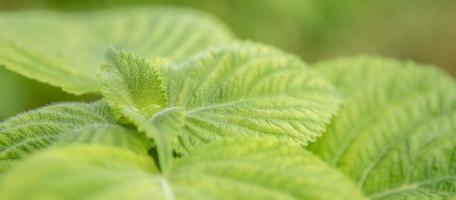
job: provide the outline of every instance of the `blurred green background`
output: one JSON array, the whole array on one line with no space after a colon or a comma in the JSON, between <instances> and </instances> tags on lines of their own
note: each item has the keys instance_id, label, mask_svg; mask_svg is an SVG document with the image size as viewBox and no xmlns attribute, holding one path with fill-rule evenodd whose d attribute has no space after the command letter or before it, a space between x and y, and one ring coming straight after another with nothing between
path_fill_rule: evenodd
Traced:
<instances>
[{"instance_id":1,"label":"blurred green background","mask_svg":"<svg viewBox=\"0 0 456 200\"><path fill-rule=\"evenodd\" d=\"M411 59L421 63L433 64L456 76L456 0L298 0L148 0L97 0L0 0L0 12L7 10L42 9L53 9L70 11L89 10L111 7L119 7L145 5L183 6L200 9L216 16L227 24L239 38L259 41L280 47L290 52L299 54L307 63L338 56L349 56L363 54L378 55L403 59ZM76 97L63 93L59 89L26 79L0 68L0 120L22 111L56 101L85 100L97 98L92 96Z\"/></svg>"}]
</instances>

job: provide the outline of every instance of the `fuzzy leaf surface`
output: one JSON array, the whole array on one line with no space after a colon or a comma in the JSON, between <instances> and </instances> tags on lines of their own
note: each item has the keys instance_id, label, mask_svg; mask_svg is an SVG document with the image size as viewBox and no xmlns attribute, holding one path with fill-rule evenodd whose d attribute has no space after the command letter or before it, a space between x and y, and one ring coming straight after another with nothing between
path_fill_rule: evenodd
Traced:
<instances>
[{"instance_id":1,"label":"fuzzy leaf surface","mask_svg":"<svg viewBox=\"0 0 456 200\"><path fill-rule=\"evenodd\" d=\"M149 116L166 106L167 101L162 78L159 72L159 67L166 62L156 58L152 63L143 58L136 57L129 53L122 51L117 51L113 49L109 49L106 54L107 64L101 66L103 83L103 94L107 101L113 109L120 113L125 109L131 109L145 116Z\"/></svg>"},{"instance_id":2,"label":"fuzzy leaf surface","mask_svg":"<svg viewBox=\"0 0 456 200\"><path fill-rule=\"evenodd\" d=\"M158 65L152 62L145 64L142 58L119 52L115 55L107 58L122 58L122 63L112 59L108 59L108 63L120 63L120 65L107 64L103 67L104 75L104 93L115 110L128 110L129 114L123 113L125 117L130 118L133 111L146 118L133 123L140 124L152 117L161 110L169 108L181 108L184 117L182 129L178 135L179 144L176 148L180 152L187 152L196 147L225 137L238 136L263 136L278 138L298 144L305 145L310 141L314 141L323 132L331 117L337 110L339 103L338 93L332 85L316 71L306 66L300 59L268 46L252 43L244 42L207 51L179 64ZM138 71L148 71L140 76L135 74L138 66L142 68ZM161 90L165 91L163 98ZM146 80L142 77L151 77ZM125 82L117 80L129 80ZM166 103L162 104L164 98ZM120 73L118 69L123 69ZM138 119L142 117L132 117ZM137 93L142 95L133 95Z\"/></svg>"},{"instance_id":3,"label":"fuzzy leaf surface","mask_svg":"<svg viewBox=\"0 0 456 200\"><path fill-rule=\"evenodd\" d=\"M321 139L310 146L312 151L320 156L331 165L336 167L352 178L370 199L448 199L456 194L456 83L451 77L428 66L421 66L411 62L403 62L372 57L357 57L323 62L316 66L321 71L345 94L346 101L341 111L335 118Z\"/></svg>"},{"instance_id":4,"label":"fuzzy leaf surface","mask_svg":"<svg viewBox=\"0 0 456 200\"><path fill-rule=\"evenodd\" d=\"M252 43L242 43L206 52L176 66L168 68L165 78L168 100L168 106L182 107L186 109L186 118L183 133L180 139L183 150L187 151L196 146L226 137L239 135L268 136L285 140L303 145L318 138L329 122L330 118L337 110L339 103L338 93L332 85L316 71L308 67L298 58L271 47Z\"/></svg>"},{"instance_id":5,"label":"fuzzy leaf surface","mask_svg":"<svg viewBox=\"0 0 456 200\"><path fill-rule=\"evenodd\" d=\"M42 108L19 115L5 121L0 124L0 177L5 173L20 160L44 148L54 145L62 145L70 143L92 143L110 145L127 148L139 153L146 154L150 145L147 139L144 135L117 125L107 105L101 102L88 104L84 103L64 103L47 106Z\"/></svg>"}]
</instances>

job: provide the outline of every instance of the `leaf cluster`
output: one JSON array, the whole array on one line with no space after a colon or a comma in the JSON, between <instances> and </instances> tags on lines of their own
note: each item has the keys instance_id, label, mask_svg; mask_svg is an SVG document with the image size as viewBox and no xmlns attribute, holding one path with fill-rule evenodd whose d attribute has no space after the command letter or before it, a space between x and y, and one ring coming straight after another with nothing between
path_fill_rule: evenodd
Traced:
<instances>
[{"instance_id":1,"label":"leaf cluster","mask_svg":"<svg viewBox=\"0 0 456 200\"><path fill-rule=\"evenodd\" d=\"M138 8L85 13L26 12L1 14L0 25L8 28L0 33L0 65L28 77L60 87L65 91L77 94L92 92L101 94L103 98L93 103L58 103L21 114L0 123L0 199L323 199L452 199L456 193L456 82L449 76L430 67L412 63L374 57L343 58L325 61L309 66L299 58L267 45L237 40L217 21L199 12L164 8ZM99 51L106 47L103 61Z\"/></svg>"}]
</instances>

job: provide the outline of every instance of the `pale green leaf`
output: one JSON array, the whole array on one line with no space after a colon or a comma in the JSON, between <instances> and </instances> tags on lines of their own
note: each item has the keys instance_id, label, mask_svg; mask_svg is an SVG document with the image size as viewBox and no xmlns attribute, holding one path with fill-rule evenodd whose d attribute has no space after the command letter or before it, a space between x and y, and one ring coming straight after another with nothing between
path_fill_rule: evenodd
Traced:
<instances>
[{"instance_id":1,"label":"pale green leaf","mask_svg":"<svg viewBox=\"0 0 456 200\"><path fill-rule=\"evenodd\" d=\"M177 65L164 65L149 63L138 57L134 57L124 53L108 57L121 58L122 62L108 60L108 63L117 63L118 65L108 64L103 67L105 88L104 94L117 111L127 107L129 114L123 113L128 118L132 118L132 112L143 116L133 117L136 124L146 121L162 108L176 107L185 110L183 128L178 135L180 145L176 147L179 152L187 152L197 146L226 137L243 135L270 136L304 145L316 139L324 129L330 118L336 112L339 102L337 91L316 71L308 67L298 58L267 46L246 42L209 50ZM166 90L166 104L162 105L163 98L161 90ZM145 75L140 76L134 71L138 69Z\"/></svg>"},{"instance_id":2,"label":"pale green leaf","mask_svg":"<svg viewBox=\"0 0 456 200\"><path fill-rule=\"evenodd\" d=\"M159 69L160 65L164 65L165 62L159 59L153 60L155 61L151 63L146 60L147 59L135 57L129 53L123 52L119 52L110 48L106 54L107 64L101 66L103 83L103 94L110 106L119 112L124 109L132 109L143 115L148 116L156 112L166 105L166 97L162 78L159 73Z\"/></svg>"},{"instance_id":3,"label":"pale green leaf","mask_svg":"<svg viewBox=\"0 0 456 200\"><path fill-rule=\"evenodd\" d=\"M116 125L113 117L110 113L108 106L101 102L89 104L81 103L65 103L48 106L13 117L0 124L0 176L7 171L20 160L28 155L47 147L55 143L61 144L66 143L92 143L112 145L128 148L140 153L147 154L147 151L150 146L147 139L141 134Z\"/></svg>"},{"instance_id":4,"label":"pale green leaf","mask_svg":"<svg viewBox=\"0 0 456 200\"><path fill-rule=\"evenodd\" d=\"M372 199L446 199L456 195L456 82L449 76L428 66L421 66L411 62L402 62L386 59L363 57L349 59L340 59L319 63L316 67L325 74L345 95L346 101L342 109L321 139L311 145L311 149L329 163L338 168L353 179L366 195Z\"/></svg>"},{"instance_id":5,"label":"pale green leaf","mask_svg":"<svg viewBox=\"0 0 456 200\"><path fill-rule=\"evenodd\" d=\"M97 67L102 63L104 51L108 46L113 45L118 48L127 49L146 57L164 56L173 60L180 61L201 50L222 44L232 39L231 35L222 24L209 16L193 10L156 7L118 9L98 11L67 13L52 11L34 11L8 12L0 14L0 64L11 70L31 78L57 86L62 87L65 91L77 94L100 91L100 85L95 72Z\"/></svg>"},{"instance_id":6,"label":"pale green leaf","mask_svg":"<svg viewBox=\"0 0 456 200\"><path fill-rule=\"evenodd\" d=\"M241 43L205 52L187 61L172 67L163 73L165 78L168 98L168 105L186 108L186 122L183 133L180 138L181 147L185 152L196 146L228 136L250 135L261 136L270 136L304 145L320 136L329 122L330 118L337 110L339 103L338 92L319 73L308 67L298 58L267 46L251 43Z\"/></svg>"},{"instance_id":7,"label":"pale green leaf","mask_svg":"<svg viewBox=\"0 0 456 200\"><path fill-rule=\"evenodd\" d=\"M18 200L57 199L73 200L96 199L155 199L153 195L161 193L159 176L155 177L151 175L158 173L154 163L149 157L145 156L121 149L107 146L93 145L71 145L59 148L53 148L36 154L29 159L21 163L2 179L0 183L0 199Z\"/></svg>"},{"instance_id":8,"label":"pale green leaf","mask_svg":"<svg viewBox=\"0 0 456 200\"><path fill-rule=\"evenodd\" d=\"M183 115L179 112L171 112L174 110L168 110L160 111L167 105L167 99L163 83L162 77L159 73L159 69L167 62L157 59L151 63L143 58L136 57L128 53L122 51L120 52L113 49L109 49L106 56L108 63L101 66L103 82L103 93L108 103L119 115L124 117L138 126L139 130L145 132L148 136L154 140L157 147L160 168L164 173L170 169L173 155L173 147L176 144L177 136L181 130ZM150 118L153 114L159 112L159 113ZM181 121L176 124L176 120Z\"/></svg>"},{"instance_id":9,"label":"pale green leaf","mask_svg":"<svg viewBox=\"0 0 456 200\"><path fill-rule=\"evenodd\" d=\"M260 140L253 138L243 137L215 142L200 149L187 156L177 160L172 171L169 175L162 175L157 172L152 159L128 151L105 146L71 146L61 149L54 149L38 154L20 165L0 183L0 198L12 200L19 199L23 200L32 199L110 199L136 199L241 199L290 199L349 200L363 199L362 195L346 177L329 167L317 157L299 147L294 147L275 140Z\"/></svg>"}]
</instances>

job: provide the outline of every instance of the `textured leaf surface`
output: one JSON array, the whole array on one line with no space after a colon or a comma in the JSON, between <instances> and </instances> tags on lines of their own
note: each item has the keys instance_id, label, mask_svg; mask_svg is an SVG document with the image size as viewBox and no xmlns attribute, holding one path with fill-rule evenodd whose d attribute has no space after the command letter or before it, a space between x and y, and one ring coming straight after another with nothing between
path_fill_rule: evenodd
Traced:
<instances>
[{"instance_id":1,"label":"textured leaf surface","mask_svg":"<svg viewBox=\"0 0 456 200\"><path fill-rule=\"evenodd\" d=\"M122 58L121 61L109 59L108 63L118 63L118 65L109 64L103 67L105 80L104 92L110 102L118 110L124 109L141 114L147 119L164 107L175 107L185 111L184 127L179 135L179 144L178 151L187 152L197 146L229 136L249 135L262 136L271 136L304 145L318 137L338 107L338 98L336 90L317 72L309 68L298 58L267 46L251 43L242 43L207 51L177 65L155 65L151 63L147 64L143 59L120 52L115 56L107 57ZM162 88L166 96L166 104L163 105ZM142 75L137 75L138 67ZM119 69L123 69L119 74ZM133 117L137 119L142 117Z\"/></svg>"},{"instance_id":2,"label":"textured leaf surface","mask_svg":"<svg viewBox=\"0 0 456 200\"><path fill-rule=\"evenodd\" d=\"M340 169L354 180L370 199L448 199L456 194L456 83L452 78L430 67L417 65L410 62L400 62L386 59L363 57L352 59L342 59L324 62L318 65L318 69L325 73L346 97L346 103L321 139L311 145L311 149L329 163Z\"/></svg>"},{"instance_id":3,"label":"textured leaf surface","mask_svg":"<svg viewBox=\"0 0 456 200\"><path fill-rule=\"evenodd\" d=\"M228 136L244 135L271 136L304 145L316 139L324 129L330 118L335 112L339 104L337 93L330 83L325 80L319 73L307 67L300 59L270 47L249 43L243 43L206 52L190 60L169 68L165 75L168 100L168 106L184 107L187 111L184 132L180 140L183 149L188 151L192 147Z\"/></svg>"},{"instance_id":4,"label":"textured leaf surface","mask_svg":"<svg viewBox=\"0 0 456 200\"><path fill-rule=\"evenodd\" d=\"M160 169L166 172L170 169L173 155L173 146L175 146L178 134L180 133L183 119L181 112L175 112L171 109L161 110L166 106L167 100L161 74L160 75L159 70L166 63L157 58L152 64L143 58L136 57L126 52L110 49L107 53L107 64L101 67L103 82L103 93L107 101L116 112L124 118L136 125L138 129L154 140L157 148Z\"/></svg>"},{"instance_id":5,"label":"textured leaf surface","mask_svg":"<svg viewBox=\"0 0 456 200\"><path fill-rule=\"evenodd\" d=\"M119 52L113 49L109 49L106 56L108 63L101 66L103 82L103 94L112 108L117 109L119 113L124 109L132 109L143 115L148 116L159 110L166 105L166 98L161 75L159 73L159 67L165 63L157 58L152 64L143 58L139 58L135 57L129 53L123 52Z\"/></svg>"},{"instance_id":6,"label":"textured leaf surface","mask_svg":"<svg viewBox=\"0 0 456 200\"><path fill-rule=\"evenodd\" d=\"M361 194L348 179L338 172L329 167L318 158L299 147L293 147L281 142L273 140L260 140L245 137L216 142L202 148L183 158L176 161L173 171L168 176L159 175L152 160L146 157L136 155L126 150L120 150L112 147L86 146L75 146L62 149L55 149L39 154L23 163L12 173L6 176L0 187L0 198L14 200L41 199L322 199L349 199L354 200L363 198Z\"/></svg>"},{"instance_id":7,"label":"textured leaf surface","mask_svg":"<svg viewBox=\"0 0 456 200\"><path fill-rule=\"evenodd\" d=\"M179 61L203 49L221 44L231 40L231 36L224 26L209 16L191 10L154 7L150 8L136 8L76 13L71 14L47 11L12 12L0 14L0 26L2 30L0 34L0 65L31 78L61 87L68 92L79 94L90 92L99 92L100 84L97 80L95 72L97 67L102 63L103 53L108 46L113 45L118 48L130 50L142 56L149 57L164 56Z\"/></svg>"},{"instance_id":8,"label":"textured leaf surface","mask_svg":"<svg viewBox=\"0 0 456 200\"><path fill-rule=\"evenodd\" d=\"M126 129L115 124L113 117L110 113L109 108L103 103L99 102L94 104L76 103L67 103L48 106L26 113L19 115L0 124L0 176L4 173L22 158L41 149L45 148L55 143L63 144L68 143L94 143L112 145L124 147L146 154L149 146L147 139L141 134Z\"/></svg>"}]
</instances>

